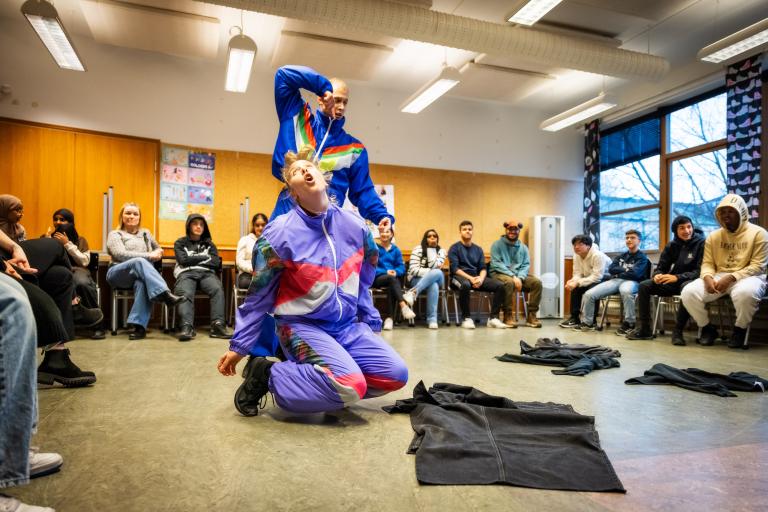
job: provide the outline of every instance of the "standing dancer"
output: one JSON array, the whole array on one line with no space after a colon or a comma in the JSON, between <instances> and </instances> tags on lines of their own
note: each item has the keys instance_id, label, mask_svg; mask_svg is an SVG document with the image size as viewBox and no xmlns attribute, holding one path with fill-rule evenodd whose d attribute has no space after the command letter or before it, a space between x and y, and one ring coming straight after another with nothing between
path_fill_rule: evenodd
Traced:
<instances>
[{"instance_id":1,"label":"standing dancer","mask_svg":"<svg viewBox=\"0 0 768 512\"><path fill-rule=\"evenodd\" d=\"M286 361L274 363L262 357L252 357L243 370L244 382L235 393L235 406L240 413L247 416L257 415L267 393L272 392L278 406L290 412L310 413L340 409L360 399L378 396L403 387L407 381L408 372L404 361L385 341L374 333L381 331L382 321L367 292L374 278L379 251L363 221L358 215L340 208L330 201L327 184L318 168L311 162L312 148L304 146L298 154L287 153L282 175L289 192L297 204L291 211L269 223L254 248L254 276L245 302L237 311L236 331L231 341L229 350L219 360L218 371L226 376L235 375L238 362L249 353L274 354L273 346L263 346L262 325L273 313L277 328L280 351L287 357Z\"/></svg>"}]
</instances>

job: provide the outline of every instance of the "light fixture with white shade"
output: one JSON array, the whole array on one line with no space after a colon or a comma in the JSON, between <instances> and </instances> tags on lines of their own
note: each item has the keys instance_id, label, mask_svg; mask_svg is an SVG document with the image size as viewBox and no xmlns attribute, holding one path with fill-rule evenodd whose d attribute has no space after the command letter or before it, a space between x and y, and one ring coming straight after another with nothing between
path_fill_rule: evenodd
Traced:
<instances>
[{"instance_id":1,"label":"light fixture with white shade","mask_svg":"<svg viewBox=\"0 0 768 512\"><path fill-rule=\"evenodd\" d=\"M21 11L60 68L85 72L84 66L63 25L55 8L46 0L28 0L21 6Z\"/></svg>"},{"instance_id":2,"label":"light fixture with white shade","mask_svg":"<svg viewBox=\"0 0 768 512\"><path fill-rule=\"evenodd\" d=\"M255 42L248 36L243 35L241 30L241 33L235 36L230 40L229 44L227 68L225 87L226 91L244 93L247 89L253 63L257 49Z\"/></svg>"},{"instance_id":3,"label":"light fixture with white shade","mask_svg":"<svg viewBox=\"0 0 768 512\"><path fill-rule=\"evenodd\" d=\"M534 24L545 15L560 3L563 0L528 0L526 4L509 17L507 21L514 23L526 25L530 26Z\"/></svg>"},{"instance_id":4,"label":"light fixture with white shade","mask_svg":"<svg viewBox=\"0 0 768 512\"><path fill-rule=\"evenodd\" d=\"M596 117L601 113L615 107L619 102L613 97L602 92L599 96L568 110L541 123L540 128L546 131L557 131L580 122L588 120Z\"/></svg>"},{"instance_id":5,"label":"light fixture with white shade","mask_svg":"<svg viewBox=\"0 0 768 512\"><path fill-rule=\"evenodd\" d=\"M707 46L698 52L697 57L702 60L714 63L718 63L723 62L746 52L757 48L768 43L768 18L743 29L712 44Z\"/></svg>"},{"instance_id":6,"label":"light fixture with white shade","mask_svg":"<svg viewBox=\"0 0 768 512\"><path fill-rule=\"evenodd\" d=\"M449 66L445 66L439 75L424 86L406 101L401 108L401 111L407 113L418 113L428 106L459 83L461 79L461 75L455 67Z\"/></svg>"}]
</instances>

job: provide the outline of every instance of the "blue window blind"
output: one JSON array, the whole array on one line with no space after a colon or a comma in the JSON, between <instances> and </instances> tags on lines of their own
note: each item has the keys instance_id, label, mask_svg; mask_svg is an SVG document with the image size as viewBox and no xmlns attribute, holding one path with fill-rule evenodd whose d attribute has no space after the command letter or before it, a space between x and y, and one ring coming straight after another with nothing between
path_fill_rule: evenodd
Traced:
<instances>
[{"instance_id":1,"label":"blue window blind","mask_svg":"<svg viewBox=\"0 0 768 512\"><path fill-rule=\"evenodd\" d=\"M601 134L600 147L600 167L604 170L623 165L660 153L660 118L656 116L642 121L620 126L607 130Z\"/></svg>"}]
</instances>

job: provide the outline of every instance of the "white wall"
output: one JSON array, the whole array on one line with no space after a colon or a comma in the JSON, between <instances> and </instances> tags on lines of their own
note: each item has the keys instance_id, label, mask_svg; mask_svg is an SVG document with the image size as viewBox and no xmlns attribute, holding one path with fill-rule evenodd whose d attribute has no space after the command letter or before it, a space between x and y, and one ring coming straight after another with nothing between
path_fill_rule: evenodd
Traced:
<instances>
[{"instance_id":1,"label":"white wall","mask_svg":"<svg viewBox=\"0 0 768 512\"><path fill-rule=\"evenodd\" d=\"M73 39L89 71L85 73L60 70L23 19L0 18L0 84L10 84L13 93L0 99L0 116L109 132L154 138L169 142L202 147L265 153L272 152L277 126L273 103L273 70L254 71L247 94L224 92L224 58L212 61L178 58L160 54L102 45L87 37L77 36ZM367 144L372 162L387 164L561 179L578 181L582 179L583 137L571 129L557 134L539 131L542 115L533 111L487 103L445 98L418 115L400 114L399 107L407 95L397 91L372 89L362 84L351 84L351 100L347 130Z\"/></svg>"}]
</instances>

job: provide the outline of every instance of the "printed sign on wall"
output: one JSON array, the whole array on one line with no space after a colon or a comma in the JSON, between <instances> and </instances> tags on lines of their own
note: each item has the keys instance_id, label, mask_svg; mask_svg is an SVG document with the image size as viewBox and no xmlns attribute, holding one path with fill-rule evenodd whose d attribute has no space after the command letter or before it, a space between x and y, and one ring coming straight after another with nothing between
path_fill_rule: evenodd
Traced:
<instances>
[{"instance_id":1,"label":"printed sign on wall","mask_svg":"<svg viewBox=\"0 0 768 512\"><path fill-rule=\"evenodd\" d=\"M190 213L201 213L209 223L213 221L215 170L216 157L214 153L191 152L186 149L164 145L162 149L163 160L160 179L160 218L172 220L185 220Z\"/></svg>"}]
</instances>

